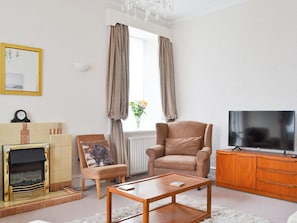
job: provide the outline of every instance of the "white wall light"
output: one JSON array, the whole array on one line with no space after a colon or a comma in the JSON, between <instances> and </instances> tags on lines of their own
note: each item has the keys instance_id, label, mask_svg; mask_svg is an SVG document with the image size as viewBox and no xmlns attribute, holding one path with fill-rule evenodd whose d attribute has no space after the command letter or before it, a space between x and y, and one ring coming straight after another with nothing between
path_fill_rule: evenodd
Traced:
<instances>
[{"instance_id":1,"label":"white wall light","mask_svg":"<svg viewBox=\"0 0 297 223\"><path fill-rule=\"evenodd\" d=\"M87 64L78 62L74 62L73 64L76 69L81 72L87 72L85 71L89 70L90 66Z\"/></svg>"}]
</instances>

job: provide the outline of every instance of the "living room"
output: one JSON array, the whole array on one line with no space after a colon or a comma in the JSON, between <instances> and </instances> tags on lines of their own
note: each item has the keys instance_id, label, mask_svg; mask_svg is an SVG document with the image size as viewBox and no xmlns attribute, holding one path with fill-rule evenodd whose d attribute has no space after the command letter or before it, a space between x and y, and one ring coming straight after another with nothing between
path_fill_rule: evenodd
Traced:
<instances>
[{"instance_id":1,"label":"living room","mask_svg":"<svg viewBox=\"0 0 297 223\"><path fill-rule=\"evenodd\" d=\"M213 124L213 152L211 160L211 168L215 171L215 150L228 147L228 110L296 110L295 90L297 45L297 0L243 0L215 10L164 26L165 30L170 29L174 55L176 94L177 98L178 120L195 120ZM49 1L30 0L26 1L10 0L1 0L0 28L1 26L0 42L43 48L43 73L42 96L0 95L0 101L3 105L1 110L0 123L9 123L17 109L24 109L32 122L63 122L63 132L73 135L73 144L72 170L74 179L79 176L80 170L74 138L77 134L98 133L109 134L109 120L106 114L106 79L108 54L109 30L106 24L106 14L109 7L108 1L59 0ZM80 72L74 67L73 62L85 63L91 66L87 72ZM144 22L143 30L150 26Z\"/></svg>"}]
</instances>

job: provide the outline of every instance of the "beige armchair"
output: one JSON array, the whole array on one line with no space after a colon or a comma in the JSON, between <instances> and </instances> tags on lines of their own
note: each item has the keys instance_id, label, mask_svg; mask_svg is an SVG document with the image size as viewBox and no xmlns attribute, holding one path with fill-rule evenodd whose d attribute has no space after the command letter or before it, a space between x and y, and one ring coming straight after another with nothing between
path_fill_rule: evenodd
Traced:
<instances>
[{"instance_id":1,"label":"beige armchair","mask_svg":"<svg viewBox=\"0 0 297 223\"><path fill-rule=\"evenodd\" d=\"M171 172L188 174L201 177L207 177L210 167L210 158L212 151L212 124L208 124L194 121L177 121L179 122L165 123L157 123L156 126L157 145L150 147L145 151L149 158L148 163L148 175L151 176L163 174Z\"/></svg>"}]
</instances>

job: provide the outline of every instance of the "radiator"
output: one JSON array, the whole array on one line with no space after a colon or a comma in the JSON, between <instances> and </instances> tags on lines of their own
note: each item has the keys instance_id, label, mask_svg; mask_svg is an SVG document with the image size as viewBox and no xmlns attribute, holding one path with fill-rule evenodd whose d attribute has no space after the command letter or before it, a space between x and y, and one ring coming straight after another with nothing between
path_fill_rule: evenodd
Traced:
<instances>
[{"instance_id":1,"label":"radiator","mask_svg":"<svg viewBox=\"0 0 297 223\"><path fill-rule=\"evenodd\" d=\"M146 154L146 150L147 148L156 144L156 136L138 136L136 137L128 137L128 151L129 171L130 175L133 175L142 173L147 172L148 167L148 157Z\"/></svg>"}]
</instances>

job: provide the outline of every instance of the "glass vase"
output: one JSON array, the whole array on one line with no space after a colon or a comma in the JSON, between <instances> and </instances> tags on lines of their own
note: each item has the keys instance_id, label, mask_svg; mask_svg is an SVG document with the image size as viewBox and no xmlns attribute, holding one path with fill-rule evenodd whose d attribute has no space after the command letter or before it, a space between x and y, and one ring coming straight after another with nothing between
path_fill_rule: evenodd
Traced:
<instances>
[{"instance_id":1,"label":"glass vase","mask_svg":"<svg viewBox=\"0 0 297 223\"><path fill-rule=\"evenodd\" d=\"M141 116L135 116L136 124L136 128L139 129L140 127Z\"/></svg>"}]
</instances>

